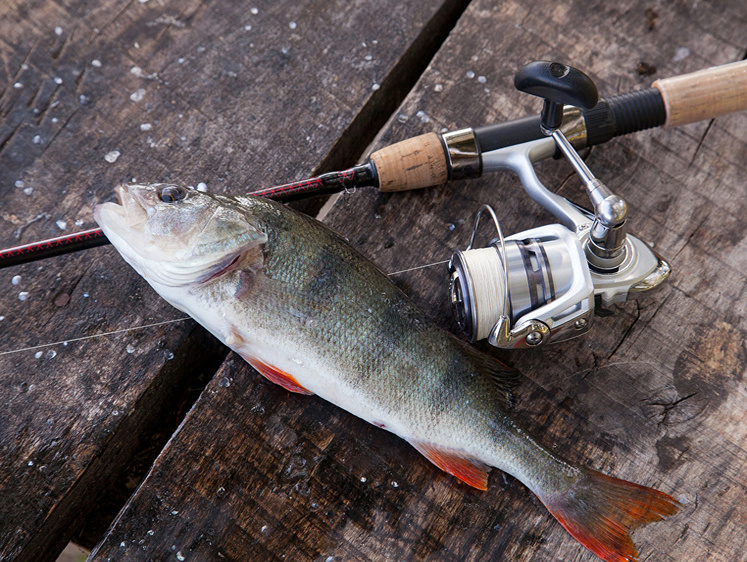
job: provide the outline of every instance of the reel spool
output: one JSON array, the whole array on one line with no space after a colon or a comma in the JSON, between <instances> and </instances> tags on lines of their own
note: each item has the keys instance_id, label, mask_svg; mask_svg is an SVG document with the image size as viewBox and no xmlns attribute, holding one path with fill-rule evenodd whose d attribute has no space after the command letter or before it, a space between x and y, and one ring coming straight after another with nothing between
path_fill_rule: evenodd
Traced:
<instances>
[{"instance_id":1,"label":"reel spool","mask_svg":"<svg viewBox=\"0 0 747 562\"><path fill-rule=\"evenodd\" d=\"M504 239L493 209L484 204L478 213L471 239L467 249L454 252L449 266L451 275L450 289L452 309L457 322L472 342L488 338L492 344L501 347L529 347L544 343L552 337L556 340L580 335L589 328L594 289L581 242L561 225L549 225L521 233ZM472 248L482 213L487 211L491 215L499 235L483 248Z\"/></svg>"}]
</instances>

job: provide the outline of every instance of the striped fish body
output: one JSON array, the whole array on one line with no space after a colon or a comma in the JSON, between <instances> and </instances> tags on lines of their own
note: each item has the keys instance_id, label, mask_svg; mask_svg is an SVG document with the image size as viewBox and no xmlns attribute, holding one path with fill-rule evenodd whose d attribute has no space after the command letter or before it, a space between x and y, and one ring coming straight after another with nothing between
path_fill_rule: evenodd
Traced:
<instances>
[{"instance_id":1,"label":"striped fish body","mask_svg":"<svg viewBox=\"0 0 747 562\"><path fill-rule=\"evenodd\" d=\"M354 414L407 440L437 466L476 488L487 489L489 467L496 467L516 477L535 493L566 528L587 547L606 560L632 560L637 555L627 530L676 512L676 501L661 492L609 477L569 463L548 450L513 421L508 411L507 394L517 377L493 358L478 352L432 324L383 273L325 225L274 202L249 196L225 197L169 185L131 185L119 189L120 205L109 203L97 207L95 217L119 252L165 299L194 318L270 380L294 392L316 394Z\"/></svg>"}]
</instances>

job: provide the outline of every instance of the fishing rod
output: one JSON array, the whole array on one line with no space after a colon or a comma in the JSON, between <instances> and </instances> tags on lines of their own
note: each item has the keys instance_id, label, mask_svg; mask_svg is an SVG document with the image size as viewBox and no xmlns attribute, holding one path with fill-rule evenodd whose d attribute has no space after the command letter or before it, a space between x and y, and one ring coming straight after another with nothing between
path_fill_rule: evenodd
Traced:
<instances>
[{"instance_id":1,"label":"fishing rod","mask_svg":"<svg viewBox=\"0 0 747 562\"><path fill-rule=\"evenodd\" d=\"M312 178L259 190L250 194L287 202L313 196L330 194L359 187L374 187L383 192L402 191L439 185L450 180L479 178L483 173L504 169L491 164L491 154L505 148L519 146L545 137L540 116L530 116L502 123L442 133L430 133L405 140L373 152L366 163L345 170L331 172ZM561 131L576 150L601 144L615 137L659 126L677 126L730 113L747 108L747 60L672 78L658 80L649 88L602 99L592 107L565 106L562 112ZM109 243L102 231L97 228L0 250L0 269L104 245ZM558 157L558 149L541 157Z\"/></svg>"}]
</instances>

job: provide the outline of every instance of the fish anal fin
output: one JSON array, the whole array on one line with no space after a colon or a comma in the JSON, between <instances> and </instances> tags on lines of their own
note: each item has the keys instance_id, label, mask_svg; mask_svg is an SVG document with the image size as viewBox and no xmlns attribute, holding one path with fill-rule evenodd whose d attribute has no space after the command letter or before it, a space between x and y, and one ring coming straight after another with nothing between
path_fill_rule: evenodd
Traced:
<instances>
[{"instance_id":1,"label":"fish anal fin","mask_svg":"<svg viewBox=\"0 0 747 562\"><path fill-rule=\"evenodd\" d=\"M603 560L610 562L631 562L637 560L638 553L629 533L633 529L664 518L677 512L681 505L667 494L654 489L608 476L592 470L584 469L575 484L565 493L541 499L551 513L573 537Z\"/></svg>"},{"instance_id":2,"label":"fish anal fin","mask_svg":"<svg viewBox=\"0 0 747 562\"><path fill-rule=\"evenodd\" d=\"M442 470L454 476L465 483L480 490L487 490L488 476L488 467L481 462L462 456L455 452L443 449L431 443L415 442L410 443L430 461Z\"/></svg>"},{"instance_id":3,"label":"fish anal fin","mask_svg":"<svg viewBox=\"0 0 747 562\"><path fill-rule=\"evenodd\" d=\"M301 386L293 376L273 366L267 364L255 358L247 357L243 357L247 362L261 374L270 381L281 386L291 392L307 395L311 395L314 393Z\"/></svg>"}]
</instances>

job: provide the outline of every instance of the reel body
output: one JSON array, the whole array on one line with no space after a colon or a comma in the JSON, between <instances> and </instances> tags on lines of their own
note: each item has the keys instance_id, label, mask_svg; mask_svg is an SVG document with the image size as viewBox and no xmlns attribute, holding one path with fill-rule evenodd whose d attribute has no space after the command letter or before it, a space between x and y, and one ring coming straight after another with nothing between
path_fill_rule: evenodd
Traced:
<instances>
[{"instance_id":1,"label":"reel body","mask_svg":"<svg viewBox=\"0 0 747 562\"><path fill-rule=\"evenodd\" d=\"M456 251L449 262L451 303L455 318L472 342L487 338L491 344L504 348L531 347L580 335L589 330L595 306L607 307L662 286L672 268L644 242L627 233L627 204L592 174L566 137L561 126L563 113L576 109L562 104L571 103L587 108L596 104L596 89L588 78L579 71L559 64L539 61L528 65L517 74L516 86L525 92L546 97L540 124L547 137L482 153L483 172L510 170L517 174L529 196L559 219L562 224L546 225L504 238L494 211L487 204L480 208L469 245L464 251ZM594 209L591 213L547 189L538 178L533 167L534 162L554 155L558 151L567 158L581 179ZM483 212L491 215L499 235L484 248L472 249Z\"/></svg>"}]
</instances>

